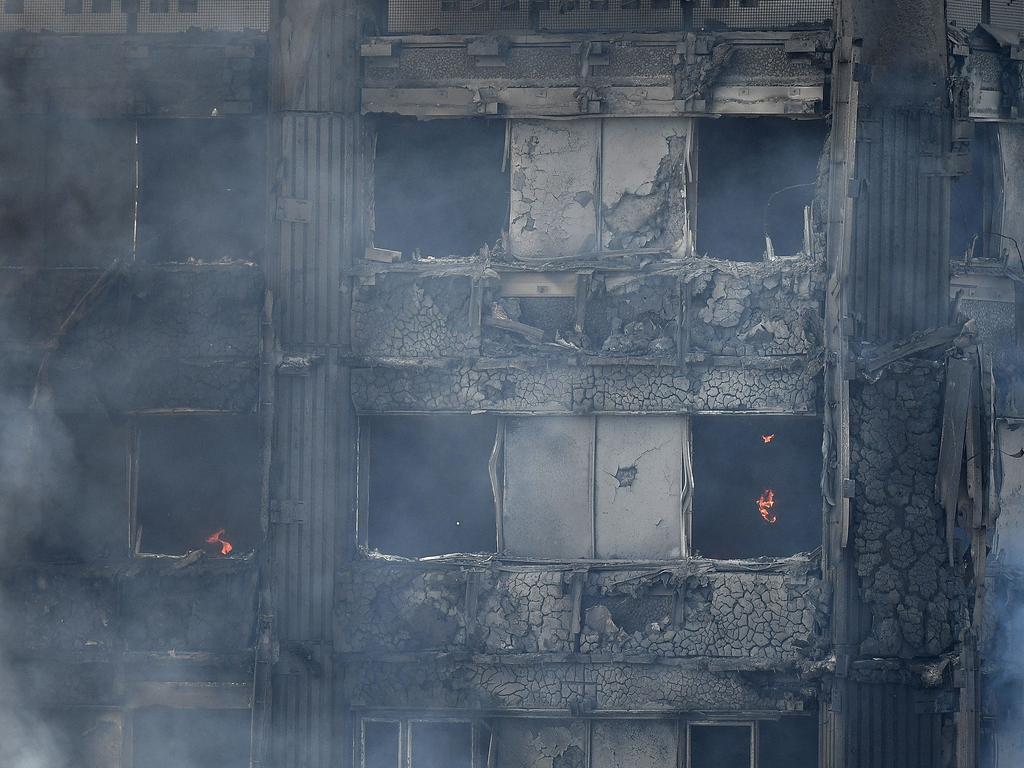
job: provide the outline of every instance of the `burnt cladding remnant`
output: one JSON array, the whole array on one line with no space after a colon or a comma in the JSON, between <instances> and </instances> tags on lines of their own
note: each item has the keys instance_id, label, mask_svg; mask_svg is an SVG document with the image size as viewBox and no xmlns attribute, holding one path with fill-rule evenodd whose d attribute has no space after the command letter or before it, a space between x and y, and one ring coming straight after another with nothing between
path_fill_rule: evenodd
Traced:
<instances>
[{"instance_id":1,"label":"burnt cladding remnant","mask_svg":"<svg viewBox=\"0 0 1024 768\"><path fill-rule=\"evenodd\" d=\"M766 250L765 234L770 235L774 253L779 256L794 256L803 250L804 209L813 200L818 161L829 129L822 120L793 120L782 118L758 118L728 117L700 120L698 144L698 183L696 224L697 250L713 258L741 261L761 261Z\"/></svg>"},{"instance_id":2,"label":"burnt cladding remnant","mask_svg":"<svg viewBox=\"0 0 1024 768\"><path fill-rule=\"evenodd\" d=\"M752 730L750 725L713 724L715 725L691 725L689 729L690 743L690 768L748 768L751 764L751 734Z\"/></svg>"},{"instance_id":3,"label":"burnt cladding remnant","mask_svg":"<svg viewBox=\"0 0 1024 768\"><path fill-rule=\"evenodd\" d=\"M365 462L369 480L367 494L368 546L381 552L412 557L461 552L494 552L496 547L496 519L488 465L496 436L497 418L488 416L444 415L440 416L384 416L363 418L359 461Z\"/></svg>"},{"instance_id":4,"label":"burnt cladding remnant","mask_svg":"<svg viewBox=\"0 0 1024 768\"><path fill-rule=\"evenodd\" d=\"M707 557L732 558L791 555L821 547L821 500L820 487L822 424L816 417L715 415L696 417L693 431L693 468L695 492L692 528L692 549Z\"/></svg>"},{"instance_id":5,"label":"burnt cladding remnant","mask_svg":"<svg viewBox=\"0 0 1024 768\"><path fill-rule=\"evenodd\" d=\"M415 249L427 257L470 256L486 244L492 247L507 227L509 192L509 179L502 162L505 145L505 121L473 120L438 120L425 122L404 118L380 118L377 123L374 169L374 243L377 247L402 251L408 259Z\"/></svg>"}]
</instances>

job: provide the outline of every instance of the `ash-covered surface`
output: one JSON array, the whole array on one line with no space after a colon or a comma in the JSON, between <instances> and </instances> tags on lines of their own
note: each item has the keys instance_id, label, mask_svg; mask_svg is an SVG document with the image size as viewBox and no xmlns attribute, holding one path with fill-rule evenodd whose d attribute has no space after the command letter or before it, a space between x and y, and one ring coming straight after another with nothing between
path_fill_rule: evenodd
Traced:
<instances>
[{"instance_id":1,"label":"ash-covered surface","mask_svg":"<svg viewBox=\"0 0 1024 768\"><path fill-rule=\"evenodd\" d=\"M851 461L859 492L853 503L852 539L860 585L860 597L871 611L871 627L859 650L866 656L934 656L949 651L959 632L964 603L964 588L947 562L944 511L935 499L934 488L938 463L942 400L942 365L916 361L888 371L877 383L859 383L851 389Z\"/></svg>"},{"instance_id":2,"label":"ash-covered surface","mask_svg":"<svg viewBox=\"0 0 1024 768\"><path fill-rule=\"evenodd\" d=\"M0 330L15 351L1 363L8 394L27 403L41 384L51 389L57 409L68 411L128 411L177 407L245 412L255 407L260 315L263 297L263 273L252 264L208 266L134 267L107 271L11 270L0 276L4 288L0 309L8 319Z\"/></svg>"}]
</instances>

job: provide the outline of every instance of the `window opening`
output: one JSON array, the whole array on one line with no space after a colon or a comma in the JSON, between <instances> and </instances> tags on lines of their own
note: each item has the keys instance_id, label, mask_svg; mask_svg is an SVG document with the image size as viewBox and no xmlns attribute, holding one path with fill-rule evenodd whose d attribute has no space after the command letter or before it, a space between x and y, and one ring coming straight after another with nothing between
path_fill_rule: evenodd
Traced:
<instances>
[{"instance_id":1,"label":"window opening","mask_svg":"<svg viewBox=\"0 0 1024 768\"><path fill-rule=\"evenodd\" d=\"M694 491L692 548L703 556L722 559L768 556L786 556L814 549L822 544L821 514L822 502L820 489L822 426L817 417L715 415L695 417L693 425L693 455Z\"/></svg>"},{"instance_id":2,"label":"window opening","mask_svg":"<svg viewBox=\"0 0 1024 768\"><path fill-rule=\"evenodd\" d=\"M443 415L439 416L377 416L364 418L361 423L360 459L366 497L364 501L366 545L382 552L410 557L419 557L461 552L494 552L496 548L496 518L489 466L499 420L490 416Z\"/></svg>"},{"instance_id":3,"label":"window opening","mask_svg":"<svg viewBox=\"0 0 1024 768\"><path fill-rule=\"evenodd\" d=\"M262 119L239 118L144 120L139 122L139 180L137 260L152 262L219 262L237 260L258 261L264 249L264 228L258 222L265 220L265 123Z\"/></svg>"},{"instance_id":4,"label":"window opening","mask_svg":"<svg viewBox=\"0 0 1024 768\"><path fill-rule=\"evenodd\" d=\"M415 251L423 257L473 256L485 245L492 248L507 227L509 191L509 180L503 159L505 151L505 121L479 119L418 121L412 118L379 118L377 125L374 159L373 246L401 252L406 260L412 259Z\"/></svg>"},{"instance_id":5,"label":"window opening","mask_svg":"<svg viewBox=\"0 0 1024 768\"><path fill-rule=\"evenodd\" d=\"M256 418L224 415L208 416L149 416L139 420L134 460L136 481L133 543L136 554L182 555L193 550L202 550L215 557L241 554L253 549L258 539L261 473L259 427Z\"/></svg>"},{"instance_id":6,"label":"window opening","mask_svg":"<svg viewBox=\"0 0 1024 768\"><path fill-rule=\"evenodd\" d=\"M996 166L997 143L993 126L976 123L974 139L969 144L970 169L966 175L955 178L951 186L950 223L950 255L953 259L969 261L999 258L1005 246L1013 247L1009 244L1001 244L993 214L999 193L998 170ZM1011 255L1016 259L1017 255L1014 250Z\"/></svg>"},{"instance_id":7,"label":"window opening","mask_svg":"<svg viewBox=\"0 0 1024 768\"><path fill-rule=\"evenodd\" d=\"M794 256L804 251L809 208L813 200L818 164L827 133L824 121L793 120L782 118L763 118L727 117L701 120L698 138L698 165L696 235L698 252L714 258L741 261L759 261L768 256Z\"/></svg>"}]
</instances>

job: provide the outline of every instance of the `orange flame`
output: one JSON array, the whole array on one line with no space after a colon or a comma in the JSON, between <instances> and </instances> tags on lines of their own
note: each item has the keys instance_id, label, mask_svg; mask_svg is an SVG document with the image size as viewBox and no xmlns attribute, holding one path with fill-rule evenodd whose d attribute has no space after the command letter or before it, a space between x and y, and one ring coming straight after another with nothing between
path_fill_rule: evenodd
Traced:
<instances>
[{"instance_id":1,"label":"orange flame","mask_svg":"<svg viewBox=\"0 0 1024 768\"><path fill-rule=\"evenodd\" d=\"M774 525L778 519L776 515L771 511L775 504L774 491L769 488L764 490L760 496L755 502L757 505L760 516L769 524Z\"/></svg>"},{"instance_id":2,"label":"orange flame","mask_svg":"<svg viewBox=\"0 0 1024 768\"><path fill-rule=\"evenodd\" d=\"M761 438L764 444L768 444L772 442L776 437L774 433L772 434L762 435Z\"/></svg>"},{"instance_id":3,"label":"orange flame","mask_svg":"<svg viewBox=\"0 0 1024 768\"><path fill-rule=\"evenodd\" d=\"M227 555L234 549L231 543L223 539L222 536L225 532L223 528L207 537L206 542L210 544L221 544L221 555Z\"/></svg>"}]
</instances>

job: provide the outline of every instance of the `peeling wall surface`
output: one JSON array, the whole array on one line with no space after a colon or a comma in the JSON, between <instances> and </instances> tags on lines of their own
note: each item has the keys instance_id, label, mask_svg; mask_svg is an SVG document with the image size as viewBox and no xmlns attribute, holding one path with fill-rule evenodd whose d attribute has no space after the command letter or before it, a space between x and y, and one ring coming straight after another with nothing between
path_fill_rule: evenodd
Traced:
<instances>
[{"instance_id":1,"label":"peeling wall surface","mask_svg":"<svg viewBox=\"0 0 1024 768\"><path fill-rule=\"evenodd\" d=\"M572 122L513 121L510 156L512 194L509 231L511 251L516 258L530 260L566 257L595 250L598 218L598 181L601 141L601 122L597 120Z\"/></svg>"}]
</instances>

